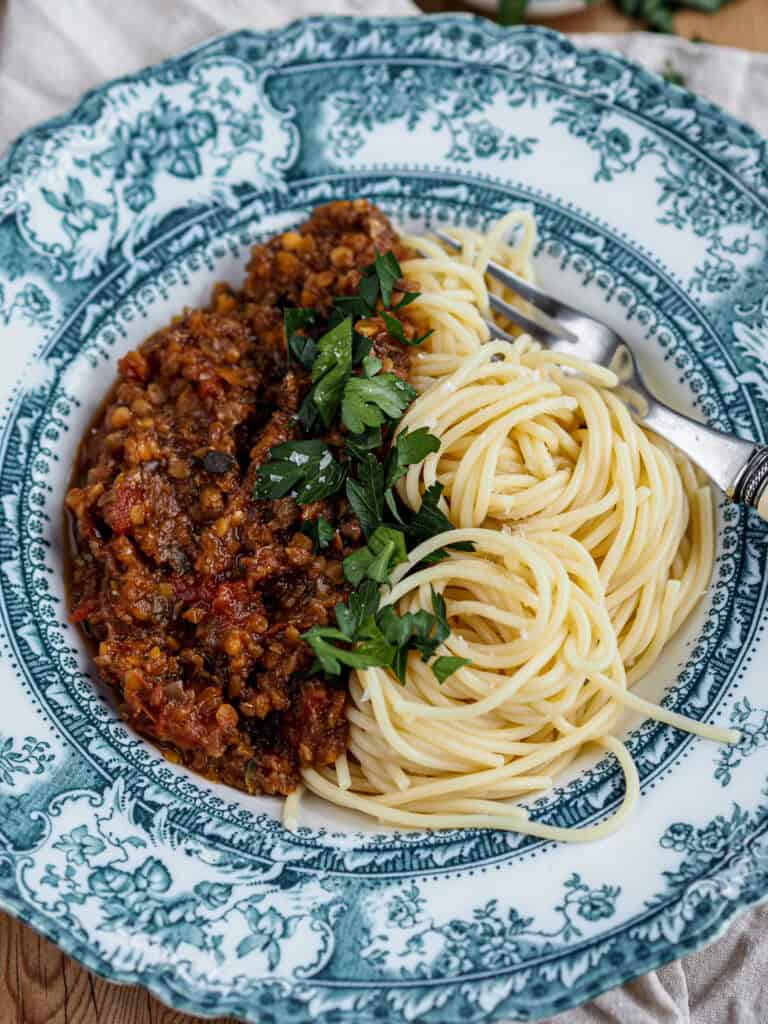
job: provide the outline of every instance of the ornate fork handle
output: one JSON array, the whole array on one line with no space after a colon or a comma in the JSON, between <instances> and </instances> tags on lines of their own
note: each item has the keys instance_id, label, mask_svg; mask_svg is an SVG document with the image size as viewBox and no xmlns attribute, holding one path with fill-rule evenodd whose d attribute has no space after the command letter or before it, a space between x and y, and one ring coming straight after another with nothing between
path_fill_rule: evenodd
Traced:
<instances>
[{"instance_id":1,"label":"ornate fork handle","mask_svg":"<svg viewBox=\"0 0 768 1024\"><path fill-rule=\"evenodd\" d=\"M762 518L768 521L768 446L755 446L741 473L736 479L731 496L734 501L743 503L754 507Z\"/></svg>"},{"instance_id":2,"label":"ornate fork handle","mask_svg":"<svg viewBox=\"0 0 768 1024\"><path fill-rule=\"evenodd\" d=\"M710 477L732 501L752 506L764 520L768 520L768 447L716 430L666 406L646 390L645 393L649 400L645 414L637 417L646 425L680 449Z\"/></svg>"}]
</instances>

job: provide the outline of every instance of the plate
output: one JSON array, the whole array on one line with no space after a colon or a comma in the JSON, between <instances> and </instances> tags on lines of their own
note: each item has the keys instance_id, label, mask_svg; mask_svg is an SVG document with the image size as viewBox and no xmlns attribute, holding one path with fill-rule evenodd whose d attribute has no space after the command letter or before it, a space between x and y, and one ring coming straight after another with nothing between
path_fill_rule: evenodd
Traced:
<instances>
[{"instance_id":1,"label":"plate","mask_svg":"<svg viewBox=\"0 0 768 1024\"><path fill-rule=\"evenodd\" d=\"M540 29L501 30L483 19L449 16L427 19L310 19L270 33L239 32L89 93L73 111L20 137L0 168L0 319L4 339L0 439L0 608L4 712L0 728L0 902L107 979L141 984L182 1011L302 1024L537 1020L571 1006L712 940L738 911L768 895L768 698L764 686L767 530L751 512L721 503L715 576L702 604L640 691L694 717L739 727L744 738L728 750L652 722L626 720L643 785L638 813L620 833L598 844L559 846L501 831L386 832L309 799L297 834L281 829L276 802L216 787L170 764L117 720L108 692L99 689L77 630L67 623L62 578L62 499L76 444L114 373L117 358L184 306L205 303L214 280L240 280L250 245L334 198L369 195L402 224L484 224L519 203L535 211L541 233L535 266L543 284L599 314L628 336L660 391L711 423L765 442L768 423L768 257L766 145L750 128L617 56L575 49L565 37ZM591 762L530 812L556 824L576 826L603 818L620 802L622 781L614 761Z\"/></svg>"}]
</instances>

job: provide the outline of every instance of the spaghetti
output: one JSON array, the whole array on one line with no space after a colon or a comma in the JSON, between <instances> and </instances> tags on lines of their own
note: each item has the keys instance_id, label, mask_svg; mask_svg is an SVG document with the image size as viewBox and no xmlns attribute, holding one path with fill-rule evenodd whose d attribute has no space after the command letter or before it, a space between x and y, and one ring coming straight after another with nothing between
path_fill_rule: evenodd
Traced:
<instances>
[{"instance_id":1,"label":"spaghetti","mask_svg":"<svg viewBox=\"0 0 768 1024\"><path fill-rule=\"evenodd\" d=\"M399 431L426 427L441 440L440 449L411 467L397 485L403 502L417 510L427 487L442 485L442 509L456 529L420 544L396 571L383 601L402 613L429 609L432 590L443 596L451 632L440 653L470 660L443 683L412 652L403 686L384 668L359 669L351 678L349 757L335 767L304 770L305 786L324 798L399 827L492 827L512 829L550 839L580 841L602 837L617 829L637 800L640 782L630 754L613 732L625 707L710 739L734 743L736 733L690 720L633 695L627 687L647 672L707 588L714 556L713 502L709 488L684 456L637 424L613 389L618 381L611 370L541 348L525 335L512 344L489 340L486 264L492 258L529 278L536 235L532 217L515 211L485 235L455 230L464 247L456 258L428 238L405 239L418 256L402 264L403 273L421 290L410 315L433 335L416 355L411 379L421 393L401 421ZM615 754L627 779L623 804L610 820L580 829L557 828L530 820L515 799L547 791L588 743ZM473 551L450 550L444 560L424 566L425 556L456 542L471 542ZM513 229L519 236L515 246L503 241Z\"/></svg>"}]
</instances>

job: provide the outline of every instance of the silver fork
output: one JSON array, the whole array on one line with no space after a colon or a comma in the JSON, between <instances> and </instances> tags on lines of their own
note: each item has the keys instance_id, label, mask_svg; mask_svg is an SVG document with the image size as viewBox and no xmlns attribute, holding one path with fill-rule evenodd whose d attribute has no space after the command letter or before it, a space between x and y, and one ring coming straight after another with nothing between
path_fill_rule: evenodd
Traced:
<instances>
[{"instance_id":1,"label":"silver fork","mask_svg":"<svg viewBox=\"0 0 768 1024\"><path fill-rule=\"evenodd\" d=\"M526 300L545 316L546 323L528 316L494 294L488 294L491 307L550 349L572 354L614 370L619 378L621 392L635 418L684 452L733 501L753 506L764 520L768 520L768 447L708 427L671 408L656 397L647 386L631 349L616 332L604 324L545 293L511 271L491 261L485 272ZM450 249L461 250L461 243L440 230L431 229L433 234ZM493 321L485 319L492 336L511 342L515 340Z\"/></svg>"}]
</instances>

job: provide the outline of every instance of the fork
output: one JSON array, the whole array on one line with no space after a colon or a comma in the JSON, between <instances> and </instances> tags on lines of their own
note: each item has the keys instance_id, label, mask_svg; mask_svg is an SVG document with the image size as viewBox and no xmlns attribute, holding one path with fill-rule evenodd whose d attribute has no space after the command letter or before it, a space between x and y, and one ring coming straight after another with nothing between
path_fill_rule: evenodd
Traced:
<instances>
[{"instance_id":1,"label":"fork","mask_svg":"<svg viewBox=\"0 0 768 1024\"><path fill-rule=\"evenodd\" d=\"M547 323L532 318L494 294L489 292L489 306L551 350L565 352L614 370L620 381L619 391L636 419L682 451L733 501L754 507L763 520L768 520L768 447L713 429L673 409L658 399L647 386L632 350L619 335L605 324L553 297L498 263L490 261L485 269L488 274L524 299L545 316ZM516 340L492 320L484 317L491 336L512 342ZM441 230L431 229L434 236L452 250L461 250L461 243Z\"/></svg>"}]
</instances>

